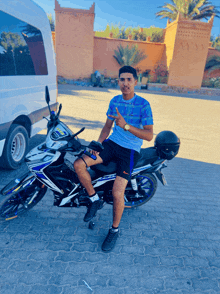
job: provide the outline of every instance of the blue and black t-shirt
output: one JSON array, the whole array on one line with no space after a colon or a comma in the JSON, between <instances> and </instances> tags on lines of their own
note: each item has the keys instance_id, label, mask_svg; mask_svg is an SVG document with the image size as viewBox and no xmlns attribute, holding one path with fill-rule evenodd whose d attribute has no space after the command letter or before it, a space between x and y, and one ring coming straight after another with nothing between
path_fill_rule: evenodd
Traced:
<instances>
[{"instance_id":1,"label":"blue and black t-shirt","mask_svg":"<svg viewBox=\"0 0 220 294\"><path fill-rule=\"evenodd\" d=\"M153 120L152 111L149 102L145 99L135 94L133 98L129 100L124 100L122 95L115 96L110 102L108 110L106 114L110 120L115 120L111 117L109 115L117 116L116 107L118 108L119 113L123 116L125 120L128 124L138 128L143 129L143 126L148 125L153 125ZM140 152L141 147L143 143L143 140L137 137L129 132L124 130L120 127L114 124L113 133L109 137L109 139L121 146L125 148L136 150L138 152Z\"/></svg>"}]
</instances>

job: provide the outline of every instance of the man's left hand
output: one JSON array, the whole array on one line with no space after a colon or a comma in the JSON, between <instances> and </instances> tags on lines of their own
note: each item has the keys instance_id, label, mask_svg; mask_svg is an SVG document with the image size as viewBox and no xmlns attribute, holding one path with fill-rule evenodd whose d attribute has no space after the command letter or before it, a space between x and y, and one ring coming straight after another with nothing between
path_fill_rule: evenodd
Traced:
<instances>
[{"instance_id":1,"label":"man's left hand","mask_svg":"<svg viewBox=\"0 0 220 294\"><path fill-rule=\"evenodd\" d=\"M119 112L117 106L116 108L117 116L109 115L111 117L115 119L115 121L116 125L122 128L124 128L124 127L126 123L125 119L123 117Z\"/></svg>"}]
</instances>

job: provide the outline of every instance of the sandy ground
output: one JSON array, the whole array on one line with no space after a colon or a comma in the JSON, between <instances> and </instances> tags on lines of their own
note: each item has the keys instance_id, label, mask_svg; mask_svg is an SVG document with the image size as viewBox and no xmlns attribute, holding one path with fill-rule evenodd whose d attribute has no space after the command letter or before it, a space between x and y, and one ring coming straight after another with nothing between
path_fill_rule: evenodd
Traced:
<instances>
[{"instance_id":1,"label":"sandy ground","mask_svg":"<svg viewBox=\"0 0 220 294\"><path fill-rule=\"evenodd\" d=\"M154 120L154 133L155 135L164 130L169 130L175 132L181 140L181 147L177 157L215 164L220 164L220 109L220 97L195 96L185 97L182 96L154 93L141 90L135 92L149 101L152 108ZM120 94L120 90L95 88L89 87L90 88L68 85L59 85L58 103L62 103L61 119L75 132L84 126L86 128L84 132L80 134L80 138L89 141L98 139L101 130L106 120L106 113L109 103L113 96ZM153 146L153 141L150 142L144 141L143 147Z\"/></svg>"}]
</instances>

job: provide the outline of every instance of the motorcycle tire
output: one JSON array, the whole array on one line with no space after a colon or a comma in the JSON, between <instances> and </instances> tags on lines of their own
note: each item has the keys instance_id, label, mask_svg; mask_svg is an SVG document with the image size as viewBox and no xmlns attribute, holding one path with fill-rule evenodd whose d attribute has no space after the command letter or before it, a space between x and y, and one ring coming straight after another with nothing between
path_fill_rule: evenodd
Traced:
<instances>
[{"instance_id":1,"label":"motorcycle tire","mask_svg":"<svg viewBox=\"0 0 220 294\"><path fill-rule=\"evenodd\" d=\"M28 150L29 139L27 129L21 125L17 124L13 124L10 128L10 130L8 134L4 148L2 159L2 166L6 169L10 169L15 170L19 168L23 161Z\"/></svg>"},{"instance_id":2,"label":"motorcycle tire","mask_svg":"<svg viewBox=\"0 0 220 294\"><path fill-rule=\"evenodd\" d=\"M143 173L136 176L137 185L138 187L138 191L136 192L132 190L131 184L127 186L126 190L125 191L125 208L132 208L143 205L144 204L148 202L154 195L157 189L157 181L156 177L152 174L147 173Z\"/></svg>"},{"instance_id":3,"label":"motorcycle tire","mask_svg":"<svg viewBox=\"0 0 220 294\"><path fill-rule=\"evenodd\" d=\"M22 188L16 192L14 192L8 196L4 196L2 201L0 204L0 221L6 221L14 219L23 214L32 208L43 198L47 191L47 187L41 183L37 181L36 180L33 184L27 187Z\"/></svg>"}]
</instances>

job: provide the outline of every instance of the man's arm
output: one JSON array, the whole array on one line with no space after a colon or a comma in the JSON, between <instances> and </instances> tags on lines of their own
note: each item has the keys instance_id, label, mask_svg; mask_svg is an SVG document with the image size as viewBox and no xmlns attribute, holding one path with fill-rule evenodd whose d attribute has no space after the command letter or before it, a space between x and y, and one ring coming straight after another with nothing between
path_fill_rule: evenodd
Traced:
<instances>
[{"instance_id":1,"label":"man's arm","mask_svg":"<svg viewBox=\"0 0 220 294\"><path fill-rule=\"evenodd\" d=\"M130 127L128 131L137 137L144 140L151 141L153 138L153 125L146 125L142 127L145 129L140 129L135 127L131 125L128 126Z\"/></svg>"},{"instance_id":2,"label":"man's arm","mask_svg":"<svg viewBox=\"0 0 220 294\"><path fill-rule=\"evenodd\" d=\"M113 124L114 122L114 120L109 120L111 119L107 118L106 122L101 132L99 137L98 142L102 143L109 135L110 132Z\"/></svg>"},{"instance_id":3,"label":"man's arm","mask_svg":"<svg viewBox=\"0 0 220 294\"><path fill-rule=\"evenodd\" d=\"M153 138L153 125L146 125L142 127L145 129L140 129L135 127L131 125L128 126L130 127L128 131L130 132L137 137L144 140L151 141ZM108 115L111 117L115 119L116 121L116 125L124 129L124 127L126 123L125 119L123 117L119 112L117 108L116 107L117 115L117 116Z\"/></svg>"}]
</instances>

